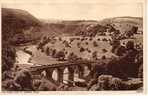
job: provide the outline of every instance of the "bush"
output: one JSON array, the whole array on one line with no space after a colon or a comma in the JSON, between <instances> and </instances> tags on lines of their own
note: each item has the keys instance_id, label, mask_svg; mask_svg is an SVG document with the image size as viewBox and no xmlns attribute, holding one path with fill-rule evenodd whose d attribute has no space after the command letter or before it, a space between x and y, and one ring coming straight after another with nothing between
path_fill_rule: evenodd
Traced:
<instances>
[{"instance_id":1,"label":"bush","mask_svg":"<svg viewBox=\"0 0 148 99\"><path fill-rule=\"evenodd\" d=\"M65 55L64 51L60 51L56 53L55 58L58 58L59 61L63 61L65 57Z\"/></svg>"},{"instance_id":2,"label":"bush","mask_svg":"<svg viewBox=\"0 0 148 99\"><path fill-rule=\"evenodd\" d=\"M111 52L114 53L117 47L120 46L120 41L118 40L114 40L111 42L112 48Z\"/></svg>"},{"instance_id":3,"label":"bush","mask_svg":"<svg viewBox=\"0 0 148 99\"><path fill-rule=\"evenodd\" d=\"M102 49L102 52L105 53L108 51L106 49Z\"/></svg>"},{"instance_id":4,"label":"bush","mask_svg":"<svg viewBox=\"0 0 148 99\"><path fill-rule=\"evenodd\" d=\"M59 37L59 41L62 41L62 39L63 38Z\"/></svg>"},{"instance_id":5,"label":"bush","mask_svg":"<svg viewBox=\"0 0 148 99\"><path fill-rule=\"evenodd\" d=\"M104 54L101 59L104 59L102 60L106 59L106 57Z\"/></svg>"},{"instance_id":6,"label":"bush","mask_svg":"<svg viewBox=\"0 0 148 99\"><path fill-rule=\"evenodd\" d=\"M84 52L85 50L82 46L80 49L80 52Z\"/></svg>"},{"instance_id":7,"label":"bush","mask_svg":"<svg viewBox=\"0 0 148 99\"><path fill-rule=\"evenodd\" d=\"M78 48L80 48L80 44L82 43L78 42L77 45Z\"/></svg>"},{"instance_id":8,"label":"bush","mask_svg":"<svg viewBox=\"0 0 148 99\"><path fill-rule=\"evenodd\" d=\"M33 89L32 75L31 74L28 70L22 70L18 72L14 79L14 82L18 85L20 86L22 91L32 91Z\"/></svg>"},{"instance_id":9,"label":"bush","mask_svg":"<svg viewBox=\"0 0 148 99\"><path fill-rule=\"evenodd\" d=\"M107 41L107 39L105 38L103 38L102 41Z\"/></svg>"},{"instance_id":10,"label":"bush","mask_svg":"<svg viewBox=\"0 0 148 99\"><path fill-rule=\"evenodd\" d=\"M47 56L50 55L49 47L47 47L46 50L46 54Z\"/></svg>"},{"instance_id":11,"label":"bush","mask_svg":"<svg viewBox=\"0 0 148 99\"><path fill-rule=\"evenodd\" d=\"M88 45L88 42L84 43L87 45Z\"/></svg>"},{"instance_id":12,"label":"bush","mask_svg":"<svg viewBox=\"0 0 148 99\"><path fill-rule=\"evenodd\" d=\"M128 41L126 45L126 48L129 49L134 49L134 42L132 41Z\"/></svg>"},{"instance_id":13,"label":"bush","mask_svg":"<svg viewBox=\"0 0 148 99\"><path fill-rule=\"evenodd\" d=\"M126 86L122 80L118 78L114 77L110 75L102 75L98 77L98 82L97 80L96 89L95 87L96 91L99 90L121 90L128 89L124 86ZM92 91L92 88L91 89Z\"/></svg>"},{"instance_id":14,"label":"bush","mask_svg":"<svg viewBox=\"0 0 148 99\"><path fill-rule=\"evenodd\" d=\"M92 38L88 39L91 41L92 41Z\"/></svg>"},{"instance_id":15,"label":"bush","mask_svg":"<svg viewBox=\"0 0 148 99\"><path fill-rule=\"evenodd\" d=\"M97 47L98 45L96 41L94 41L93 44L94 47Z\"/></svg>"},{"instance_id":16,"label":"bush","mask_svg":"<svg viewBox=\"0 0 148 99\"><path fill-rule=\"evenodd\" d=\"M39 91L56 91L58 87L56 86L58 85L56 85L50 81L44 78L43 78L39 81L34 82L34 85L36 85L36 90Z\"/></svg>"},{"instance_id":17,"label":"bush","mask_svg":"<svg viewBox=\"0 0 148 99\"><path fill-rule=\"evenodd\" d=\"M116 48L115 54L118 56L123 56L126 52L126 48L123 46L118 46L120 47Z\"/></svg>"},{"instance_id":18,"label":"bush","mask_svg":"<svg viewBox=\"0 0 148 99\"><path fill-rule=\"evenodd\" d=\"M96 39L99 41L100 41L100 38Z\"/></svg>"},{"instance_id":19,"label":"bush","mask_svg":"<svg viewBox=\"0 0 148 99\"><path fill-rule=\"evenodd\" d=\"M56 49L53 49L52 52L52 57L56 57L55 56L57 52Z\"/></svg>"},{"instance_id":20,"label":"bush","mask_svg":"<svg viewBox=\"0 0 148 99\"><path fill-rule=\"evenodd\" d=\"M73 62L77 61L79 59L77 55L75 55L72 51L68 56L68 61Z\"/></svg>"},{"instance_id":21,"label":"bush","mask_svg":"<svg viewBox=\"0 0 148 99\"><path fill-rule=\"evenodd\" d=\"M92 56L93 60L97 60L97 51L94 51L92 54Z\"/></svg>"}]
</instances>

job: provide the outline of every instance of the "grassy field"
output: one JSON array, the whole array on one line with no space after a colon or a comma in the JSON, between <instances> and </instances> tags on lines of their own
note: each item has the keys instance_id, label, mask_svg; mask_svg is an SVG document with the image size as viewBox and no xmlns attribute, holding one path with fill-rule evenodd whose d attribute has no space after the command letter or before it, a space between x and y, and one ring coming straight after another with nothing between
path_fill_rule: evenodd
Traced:
<instances>
[{"instance_id":1,"label":"grassy field","mask_svg":"<svg viewBox=\"0 0 148 99\"><path fill-rule=\"evenodd\" d=\"M52 64L66 62L64 61L59 61L56 59L50 56L47 56L45 52L47 48L48 47L54 49L56 49L58 51L65 50L63 51L67 52L66 57L66 59L71 52L72 52L78 56L79 57L90 60L91 58L92 60L92 53L96 51L97 51L97 55L99 59L100 58L105 55L108 59L109 58L116 55L112 54L114 53L111 53L112 46L110 44L109 39L112 39L108 36L97 36L93 38L87 37L85 37L85 40L82 40L82 37L78 36L69 36L65 37L61 37L62 39L63 40L59 40L57 37L56 41L53 42L55 43L48 42L44 47L43 45L44 52L41 52L41 50L38 50L36 45L27 46L27 50L30 50L33 54L30 59L30 62L34 64ZM130 40L131 40L137 43L141 43L143 42L142 35L136 35L135 34L134 39L127 39L121 40L121 43L125 42L125 43ZM75 38L77 39L73 41L69 44L70 46L71 47L66 47L64 42L62 41L67 41L68 43L70 42L70 38ZM81 47L83 47L85 50L86 51L80 52L80 47ZM103 39L104 38L108 39L108 41L102 41ZM97 44L97 46L94 46L94 40ZM79 48L77 45L77 44L80 43L80 46ZM106 52L103 52L103 49L106 49ZM27 56L28 58L28 55Z\"/></svg>"}]
</instances>

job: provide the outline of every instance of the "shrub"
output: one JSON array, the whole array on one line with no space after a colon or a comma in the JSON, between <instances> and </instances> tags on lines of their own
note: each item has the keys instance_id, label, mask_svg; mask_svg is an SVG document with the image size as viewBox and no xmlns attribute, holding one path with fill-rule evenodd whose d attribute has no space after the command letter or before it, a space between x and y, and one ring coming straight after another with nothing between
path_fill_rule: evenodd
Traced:
<instances>
[{"instance_id":1,"label":"shrub","mask_svg":"<svg viewBox=\"0 0 148 99\"><path fill-rule=\"evenodd\" d=\"M106 56L104 54L101 59L106 59Z\"/></svg>"},{"instance_id":2,"label":"shrub","mask_svg":"<svg viewBox=\"0 0 148 99\"><path fill-rule=\"evenodd\" d=\"M112 48L111 52L114 53L117 47L120 46L120 41L118 40L114 40L111 42Z\"/></svg>"},{"instance_id":3,"label":"shrub","mask_svg":"<svg viewBox=\"0 0 148 99\"><path fill-rule=\"evenodd\" d=\"M115 54L119 56L123 56L126 52L126 48L123 46L118 46L120 47L116 48Z\"/></svg>"},{"instance_id":4,"label":"shrub","mask_svg":"<svg viewBox=\"0 0 148 99\"><path fill-rule=\"evenodd\" d=\"M59 61L63 61L65 57L65 55L64 51L60 51L56 53L55 58L58 58Z\"/></svg>"},{"instance_id":5,"label":"shrub","mask_svg":"<svg viewBox=\"0 0 148 99\"><path fill-rule=\"evenodd\" d=\"M59 41L62 41L62 39L63 38L59 37Z\"/></svg>"},{"instance_id":6,"label":"shrub","mask_svg":"<svg viewBox=\"0 0 148 99\"><path fill-rule=\"evenodd\" d=\"M99 41L100 41L100 38L96 39Z\"/></svg>"},{"instance_id":7,"label":"shrub","mask_svg":"<svg viewBox=\"0 0 148 99\"><path fill-rule=\"evenodd\" d=\"M84 52L85 50L82 46L80 49L80 52Z\"/></svg>"},{"instance_id":8,"label":"shrub","mask_svg":"<svg viewBox=\"0 0 148 99\"><path fill-rule=\"evenodd\" d=\"M91 41L92 41L92 38L88 39Z\"/></svg>"},{"instance_id":9,"label":"shrub","mask_svg":"<svg viewBox=\"0 0 148 99\"><path fill-rule=\"evenodd\" d=\"M94 51L92 54L92 56L93 60L97 60L97 51Z\"/></svg>"},{"instance_id":10,"label":"shrub","mask_svg":"<svg viewBox=\"0 0 148 99\"><path fill-rule=\"evenodd\" d=\"M102 49L102 52L105 53L108 51L106 49Z\"/></svg>"},{"instance_id":11,"label":"shrub","mask_svg":"<svg viewBox=\"0 0 148 99\"><path fill-rule=\"evenodd\" d=\"M24 91L26 91L29 90L27 91L31 90L29 91L33 90L33 86L32 77L31 73L27 70L22 70L18 72L14 79L15 83L21 86L21 90Z\"/></svg>"},{"instance_id":12,"label":"shrub","mask_svg":"<svg viewBox=\"0 0 148 99\"><path fill-rule=\"evenodd\" d=\"M72 51L68 56L68 61L73 62L78 60L79 59L77 55L75 55Z\"/></svg>"},{"instance_id":13,"label":"shrub","mask_svg":"<svg viewBox=\"0 0 148 99\"><path fill-rule=\"evenodd\" d=\"M46 54L47 56L50 55L49 47L47 47L46 50Z\"/></svg>"},{"instance_id":14,"label":"shrub","mask_svg":"<svg viewBox=\"0 0 148 99\"><path fill-rule=\"evenodd\" d=\"M103 38L102 41L107 41L107 39L105 38Z\"/></svg>"},{"instance_id":15,"label":"shrub","mask_svg":"<svg viewBox=\"0 0 148 99\"><path fill-rule=\"evenodd\" d=\"M55 56L57 52L56 49L53 49L52 52L52 57L56 57Z\"/></svg>"},{"instance_id":16,"label":"shrub","mask_svg":"<svg viewBox=\"0 0 148 99\"><path fill-rule=\"evenodd\" d=\"M77 45L78 48L80 48L80 44L82 43L78 42Z\"/></svg>"},{"instance_id":17,"label":"shrub","mask_svg":"<svg viewBox=\"0 0 148 99\"><path fill-rule=\"evenodd\" d=\"M87 45L88 45L88 42L84 43Z\"/></svg>"},{"instance_id":18,"label":"shrub","mask_svg":"<svg viewBox=\"0 0 148 99\"><path fill-rule=\"evenodd\" d=\"M97 47L98 45L96 41L93 42L94 47Z\"/></svg>"},{"instance_id":19,"label":"shrub","mask_svg":"<svg viewBox=\"0 0 148 99\"><path fill-rule=\"evenodd\" d=\"M98 77L98 81L99 89L102 90L123 90L125 85L124 85L123 81L119 78L114 77L110 75L102 75Z\"/></svg>"},{"instance_id":20,"label":"shrub","mask_svg":"<svg viewBox=\"0 0 148 99\"><path fill-rule=\"evenodd\" d=\"M134 49L134 42L132 41L128 41L126 45L126 48L129 49Z\"/></svg>"}]
</instances>

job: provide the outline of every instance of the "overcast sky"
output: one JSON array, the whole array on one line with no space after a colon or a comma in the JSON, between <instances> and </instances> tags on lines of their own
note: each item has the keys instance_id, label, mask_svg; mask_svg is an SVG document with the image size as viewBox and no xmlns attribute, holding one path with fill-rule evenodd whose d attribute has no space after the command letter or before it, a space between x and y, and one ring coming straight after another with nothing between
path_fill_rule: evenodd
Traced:
<instances>
[{"instance_id":1,"label":"overcast sky","mask_svg":"<svg viewBox=\"0 0 148 99\"><path fill-rule=\"evenodd\" d=\"M143 5L140 3L61 3L50 3L46 4L3 4L2 7L13 8L25 10L32 14L34 16L38 18L47 19L55 19L72 20L100 20L100 19L112 17L125 16L142 17L143 15Z\"/></svg>"}]
</instances>

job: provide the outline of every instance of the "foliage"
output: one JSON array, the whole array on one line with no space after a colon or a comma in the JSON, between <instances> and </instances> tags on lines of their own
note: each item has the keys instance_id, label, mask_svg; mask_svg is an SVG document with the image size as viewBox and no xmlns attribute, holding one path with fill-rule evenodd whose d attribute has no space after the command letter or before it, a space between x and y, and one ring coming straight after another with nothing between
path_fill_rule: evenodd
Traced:
<instances>
[{"instance_id":1,"label":"foliage","mask_svg":"<svg viewBox=\"0 0 148 99\"><path fill-rule=\"evenodd\" d=\"M4 72L6 70L10 70L13 66L15 62L16 55L16 51L14 47L9 44L10 43L3 42L2 56L2 72Z\"/></svg>"},{"instance_id":2,"label":"foliage","mask_svg":"<svg viewBox=\"0 0 148 99\"><path fill-rule=\"evenodd\" d=\"M74 62L78 60L79 59L77 55L75 55L72 51L68 56L68 61L70 62Z\"/></svg>"},{"instance_id":3,"label":"foliage","mask_svg":"<svg viewBox=\"0 0 148 99\"><path fill-rule=\"evenodd\" d=\"M59 61L63 61L65 57L65 55L64 51L60 51L56 53L55 58L58 58Z\"/></svg>"},{"instance_id":4,"label":"foliage","mask_svg":"<svg viewBox=\"0 0 148 99\"><path fill-rule=\"evenodd\" d=\"M93 60L97 60L97 51L94 51L92 54L92 56Z\"/></svg>"},{"instance_id":5,"label":"foliage","mask_svg":"<svg viewBox=\"0 0 148 99\"><path fill-rule=\"evenodd\" d=\"M94 47L97 47L98 45L96 41L94 41L93 44Z\"/></svg>"},{"instance_id":6,"label":"foliage","mask_svg":"<svg viewBox=\"0 0 148 99\"><path fill-rule=\"evenodd\" d=\"M84 52L85 50L82 46L80 49L80 52Z\"/></svg>"}]
</instances>

